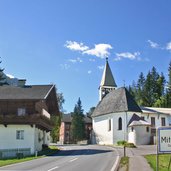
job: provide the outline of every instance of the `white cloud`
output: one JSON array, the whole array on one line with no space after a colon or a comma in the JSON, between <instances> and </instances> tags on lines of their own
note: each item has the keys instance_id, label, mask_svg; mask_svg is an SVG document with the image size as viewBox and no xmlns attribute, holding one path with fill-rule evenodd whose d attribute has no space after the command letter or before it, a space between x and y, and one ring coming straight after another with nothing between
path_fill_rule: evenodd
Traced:
<instances>
[{"instance_id":1,"label":"white cloud","mask_svg":"<svg viewBox=\"0 0 171 171\"><path fill-rule=\"evenodd\" d=\"M70 68L70 65L66 64L60 64L60 66L61 68L66 70Z\"/></svg>"},{"instance_id":2,"label":"white cloud","mask_svg":"<svg viewBox=\"0 0 171 171\"><path fill-rule=\"evenodd\" d=\"M126 58L132 60L141 60L140 56L140 52L136 52L132 53L128 52L125 52L121 53L116 53L116 57L117 56L114 60L116 61L123 60L121 59Z\"/></svg>"},{"instance_id":3,"label":"white cloud","mask_svg":"<svg viewBox=\"0 0 171 171\"><path fill-rule=\"evenodd\" d=\"M75 51L84 51L89 49L87 45L86 47L83 43L79 43L75 41L66 41L66 44L64 46L69 49Z\"/></svg>"},{"instance_id":4,"label":"white cloud","mask_svg":"<svg viewBox=\"0 0 171 171\"><path fill-rule=\"evenodd\" d=\"M88 74L91 74L93 72L90 70L88 70Z\"/></svg>"},{"instance_id":5,"label":"white cloud","mask_svg":"<svg viewBox=\"0 0 171 171\"><path fill-rule=\"evenodd\" d=\"M79 57L75 59L69 59L68 61L72 63L76 63L79 62L79 63L83 62Z\"/></svg>"},{"instance_id":6,"label":"white cloud","mask_svg":"<svg viewBox=\"0 0 171 171\"><path fill-rule=\"evenodd\" d=\"M95 48L86 50L81 53L91 55L98 57L102 58L102 59L109 56L110 54L108 50L113 48L112 47L110 44L97 44L96 43Z\"/></svg>"},{"instance_id":7,"label":"white cloud","mask_svg":"<svg viewBox=\"0 0 171 171\"><path fill-rule=\"evenodd\" d=\"M104 69L104 65L100 65L102 66L98 66L98 69L103 70Z\"/></svg>"},{"instance_id":8,"label":"white cloud","mask_svg":"<svg viewBox=\"0 0 171 171\"><path fill-rule=\"evenodd\" d=\"M171 50L171 42L169 42L168 44L167 42L166 48L167 50Z\"/></svg>"},{"instance_id":9,"label":"white cloud","mask_svg":"<svg viewBox=\"0 0 171 171\"><path fill-rule=\"evenodd\" d=\"M150 40L146 41L149 43L152 48L160 48L159 44Z\"/></svg>"}]
</instances>

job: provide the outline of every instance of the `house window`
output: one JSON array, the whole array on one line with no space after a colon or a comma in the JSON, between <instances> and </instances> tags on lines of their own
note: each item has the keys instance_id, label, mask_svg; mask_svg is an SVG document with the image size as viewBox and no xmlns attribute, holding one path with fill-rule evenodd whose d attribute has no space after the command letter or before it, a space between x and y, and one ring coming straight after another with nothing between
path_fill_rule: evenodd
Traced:
<instances>
[{"instance_id":1,"label":"house window","mask_svg":"<svg viewBox=\"0 0 171 171\"><path fill-rule=\"evenodd\" d=\"M122 119L121 116L118 120L118 130L122 130Z\"/></svg>"},{"instance_id":2,"label":"house window","mask_svg":"<svg viewBox=\"0 0 171 171\"><path fill-rule=\"evenodd\" d=\"M140 118L143 120L145 120L145 117L143 116Z\"/></svg>"},{"instance_id":3,"label":"house window","mask_svg":"<svg viewBox=\"0 0 171 171\"><path fill-rule=\"evenodd\" d=\"M161 119L161 126L166 126L165 119L163 116Z\"/></svg>"},{"instance_id":4,"label":"house window","mask_svg":"<svg viewBox=\"0 0 171 171\"><path fill-rule=\"evenodd\" d=\"M111 119L109 119L108 122L108 131L111 131Z\"/></svg>"},{"instance_id":5,"label":"house window","mask_svg":"<svg viewBox=\"0 0 171 171\"><path fill-rule=\"evenodd\" d=\"M134 127L131 127L131 132L133 132L134 131Z\"/></svg>"},{"instance_id":6,"label":"house window","mask_svg":"<svg viewBox=\"0 0 171 171\"><path fill-rule=\"evenodd\" d=\"M24 116L26 113L26 109L24 108L18 108L18 114L17 112L18 116Z\"/></svg>"},{"instance_id":7,"label":"house window","mask_svg":"<svg viewBox=\"0 0 171 171\"><path fill-rule=\"evenodd\" d=\"M24 138L24 130L17 130L16 133L16 139L19 140L23 140Z\"/></svg>"},{"instance_id":8,"label":"house window","mask_svg":"<svg viewBox=\"0 0 171 171\"><path fill-rule=\"evenodd\" d=\"M146 127L146 132L149 132L149 127Z\"/></svg>"},{"instance_id":9,"label":"house window","mask_svg":"<svg viewBox=\"0 0 171 171\"><path fill-rule=\"evenodd\" d=\"M152 127L155 127L155 117L151 117L151 123Z\"/></svg>"}]
</instances>

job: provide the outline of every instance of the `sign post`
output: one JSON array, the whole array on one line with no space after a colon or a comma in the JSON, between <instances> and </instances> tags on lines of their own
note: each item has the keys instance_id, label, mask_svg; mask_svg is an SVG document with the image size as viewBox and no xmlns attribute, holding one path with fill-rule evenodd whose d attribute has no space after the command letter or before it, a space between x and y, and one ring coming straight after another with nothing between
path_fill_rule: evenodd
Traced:
<instances>
[{"instance_id":1,"label":"sign post","mask_svg":"<svg viewBox=\"0 0 171 171\"><path fill-rule=\"evenodd\" d=\"M157 130L157 150L156 165L156 171L160 170L159 169L159 158L158 154L164 154L162 153L168 154L166 153L171 153L171 127L159 127Z\"/></svg>"}]
</instances>

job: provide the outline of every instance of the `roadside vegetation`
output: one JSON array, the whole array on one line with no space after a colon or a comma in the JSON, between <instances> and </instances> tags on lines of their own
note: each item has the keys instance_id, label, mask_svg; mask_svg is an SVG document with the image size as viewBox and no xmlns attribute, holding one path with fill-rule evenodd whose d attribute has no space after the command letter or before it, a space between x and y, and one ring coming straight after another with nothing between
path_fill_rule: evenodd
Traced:
<instances>
[{"instance_id":1,"label":"roadside vegetation","mask_svg":"<svg viewBox=\"0 0 171 171\"><path fill-rule=\"evenodd\" d=\"M136 146L132 143L128 143L127 141L121 140L123 141L118 141L117 144L119 146L124 146L130 148L136 148Z\"/></svg>"},{"instance_id":2,"label":"roadside vegetation","mask_svg":"<svg viewBox=\"0 0 171 171\"><path fill-rule=\"evenodd\" d=\"M38 156L34 156L36 155L32 156L24 157L19 159L19 158L4 159L0 160L0 167L7 165L18 163L27 161L40 158L46 156L52 155L58 152L60 150L55 146L50 146L48 147L43 149L42 151L38 152Z\"/></svg>"},{"instance_id":3,"label":"roadside vegetation","mask_svg":"<svg viewBox=\"0 0 171 171\"><path fill-rule=\"evenodd\" d=\"M171 155L169 154L161 154L163 155L159 155L159 169L157 170L162 171L170 171L171 169L171 165L170 168L168 168ZM153 169L154 170L156 170L156 155L149 155L145 156L145 157L150 165Z\"/></svg>"},{"instance_id":4,"label":"roadside vegetation","mask_svg":"<svg viewBox=\"0 0 171 171\"><path fill-rule=\"evenodd\" d=\"M122 171L120 170L124 171L128 171L129 167L129 157L122 157L119 165L119 171Z\"/></svg>"}]
</instances>

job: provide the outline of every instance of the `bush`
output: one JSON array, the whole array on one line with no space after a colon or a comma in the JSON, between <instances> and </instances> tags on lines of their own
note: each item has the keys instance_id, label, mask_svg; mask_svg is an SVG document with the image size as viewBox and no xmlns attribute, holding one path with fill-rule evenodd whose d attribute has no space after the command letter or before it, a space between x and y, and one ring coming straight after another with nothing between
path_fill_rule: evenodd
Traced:
<instances>
[{"instance_id":1,"label":"bush","mask_svg":"<svg viewBox=\"0 0 171 171\"><path fill-rule=\"evenodd\" d=\"M118 141L117 144L117 145L122 146L124 146L130 148L135 148L136 146L132 143L128 143L127 141L123 140L122 141Z\"/></svg>"},{"instance_id":2,"label":"bush","mask_svg":"<svg viewBox=\"0 0 171 171\"><path fill-rule=\"evenodd\" d=\"M49 148L47 144L42 144L42 150L45 150Z\"/></svg>"},{"instance_id":3,"label":"bush","mask_svg":"<svg viewBox=\"0 0 171 171\"><path fill-rule=\"evenodd\" d=\"M118 141L117 144L117 145L122 146L124 146L127 142L124 140L120 140L122 141Z\"/></svg>"}]
</instances>

